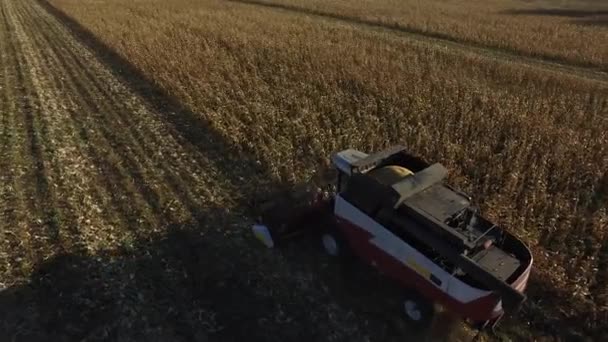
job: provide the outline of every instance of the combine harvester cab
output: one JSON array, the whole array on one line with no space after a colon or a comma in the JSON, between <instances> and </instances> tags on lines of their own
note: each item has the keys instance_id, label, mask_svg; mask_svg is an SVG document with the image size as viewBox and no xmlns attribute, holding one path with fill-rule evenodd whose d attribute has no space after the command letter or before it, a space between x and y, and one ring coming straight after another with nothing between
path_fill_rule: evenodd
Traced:
<instances>
[{"instance_id":1,"label":"combine harvester cab","mask_svg":"<svg viewBox=\"0 0 608 342\"><path fill-rule=\"evenodd\" d=\"M448 171L440 164L431 165L407 153L403 147L397 146L384 151L370 155L354 150L341 151L331 158L338 171L336 191L328 199L317 201L301 214L294 216L294 222L304 222L311 217L322 217L323 224L296 224L282 225L290 228L277 231L272 224L254 226L254 233L264 241L273 241L284 236L324 228L320 233L322 244L328 254L337 256L345 249L351 250L363 261L398 282L407 291L403 306L406 319L422 327L431 323L434 304L439 304L478 327L494 326L505 312L517 310L525 299L524 293L530 273L533 260L530 250L523 242L505 230L482 217L468 196L444 183Z\"/></svg>"}]
</instances>

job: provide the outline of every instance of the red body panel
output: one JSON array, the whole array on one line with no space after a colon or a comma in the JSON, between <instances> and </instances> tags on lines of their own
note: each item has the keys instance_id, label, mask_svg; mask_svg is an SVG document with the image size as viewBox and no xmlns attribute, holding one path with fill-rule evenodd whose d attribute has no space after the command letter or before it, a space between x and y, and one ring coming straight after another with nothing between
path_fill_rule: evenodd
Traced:
<instances>
[{"instance_id":1,"label":"red body panel","mask_svg":"<svg viewBox=\"0 0 608 342\"><path fill-rule=\"evenodd\" d=\"M496 294L492 293L467 303L462 303L445 292L428 279L422 276L414 270L370 242L373 237L370 233L347 220L336 217L338 226L348 239L351 247L360 258L383 273L398 281L405 287L415 289L427 298L440 304L457 314L476 322L480 322L493 319L503 314L502 310L493 311L500 299ZM530 270L529 267L514 283L513 287L522 293L525 288Z\"/></svg>"}]
</instances>

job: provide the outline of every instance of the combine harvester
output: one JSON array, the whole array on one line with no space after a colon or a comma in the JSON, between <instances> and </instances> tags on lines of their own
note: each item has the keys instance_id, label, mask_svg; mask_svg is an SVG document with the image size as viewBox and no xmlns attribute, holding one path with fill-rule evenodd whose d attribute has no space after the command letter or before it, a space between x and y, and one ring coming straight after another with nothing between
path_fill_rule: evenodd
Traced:
<instances>
[{"instance_id":1,"label":"combine harvester","mask_svg":"<svg viewBox=\"0 0 608 342\"><path fill-rule=\"evenodd\" d=\"M533 260L530 250L522 241L500 227L483 218L469 196L443 183L448 171L440 164L429 164L407 153L403 147L397 146L371 155L350 149L339 152L332 157L332 162L338 172L336 190L309 202L287 208L284 201L265 208L258 224L253 226L253 233L270 248L303 233L317 233L324 249L331 257L351 253L396 281L404 288L403 311L406 319L419 328L426 328L431 324L436 303L478 328L494 327L505 313L517 311L526 298L524 294Z\"/></svg>"}]
</instances>

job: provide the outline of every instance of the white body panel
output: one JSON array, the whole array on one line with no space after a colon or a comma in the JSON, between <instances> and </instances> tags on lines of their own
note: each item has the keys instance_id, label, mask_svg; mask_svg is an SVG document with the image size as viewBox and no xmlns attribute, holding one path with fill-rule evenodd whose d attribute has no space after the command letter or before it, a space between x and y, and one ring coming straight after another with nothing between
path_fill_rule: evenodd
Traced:
<instances>
[{"instance_id":1,"label":"white body panel","mask_svg":"<svg viewBox=\"0 0 608 342\"><path fill-rule=\"evenodd\" d=\"M441 285L437 285L429 279L429 283L441 289L448 295L462 303L466 303L487 295L492 292L475 288L465 283L459 279L453 276L438 265L387 229L345 200L338 194L335 200L335 215L370 233L373 237L370 239L370 243L399 261L423 276L428 278L431 274L441 281Z\"/></svg>"}]
</instances>

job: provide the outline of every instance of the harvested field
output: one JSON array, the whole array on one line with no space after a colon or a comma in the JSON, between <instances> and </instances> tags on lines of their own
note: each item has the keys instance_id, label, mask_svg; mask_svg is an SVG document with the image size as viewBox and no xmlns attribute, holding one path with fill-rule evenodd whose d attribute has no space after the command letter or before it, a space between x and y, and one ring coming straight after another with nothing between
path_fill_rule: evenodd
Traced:
<instances>
[{"instance_id":1,"label":"harvested field","mask_svg":"<svg viewBox=\"0 0 608 342\"><path fill-rule=\"evenodd\" d=\"M480 199L488 216L516 232L532 245L536 261L527 304L519 316L503 323L497 335L505 339L568 339L585 336L596 339L605 338L608 315L608 132L608 78L591 66L608 63L604 55L589 63L545 65L476 52L460 45L445 45L324 16L238 2L178 0L174 1L58 0L48 2L0 0L0 76L0 280L5 290L0 293L0 332L17 340L270 340L395 341L411 335L396 313L398 290L377 276L331 263L309 241L282 251L266 251L252 240L247 230L253 219L249 205L258 192L287 187L310 178L316 169L326 167L328 154L345 147L373 150L401 142L429 160L438 160L451 169L451 181ZM429 339L453 340L466 333L454 324L448 335ZM608 34L604 28L594 27L594 34Z\"/></svg>"}]
</instances>

